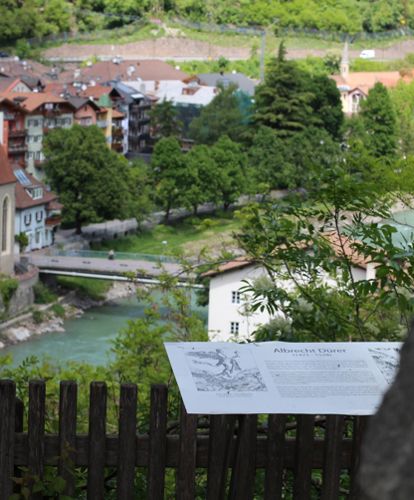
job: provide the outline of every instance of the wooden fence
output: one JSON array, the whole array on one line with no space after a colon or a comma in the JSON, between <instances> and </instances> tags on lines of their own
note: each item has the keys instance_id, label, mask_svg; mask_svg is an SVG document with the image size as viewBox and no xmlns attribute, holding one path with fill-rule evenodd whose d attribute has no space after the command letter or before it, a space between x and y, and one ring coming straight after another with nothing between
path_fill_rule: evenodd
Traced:
<instances>
[{"instance_id":1,"label":"wooden fence","mask_svg":"<svg viewBox=\"0 0 414 500\"><path fill-rule=\"evenodd\" d=\"M366 417L359 417L296 415L294 419L285 415L268 415L266 422L254 415L200 416L187 414L182 404L179 427L171 433L167 426L167 387L155 384L151 389L149 433L137 433L137 387L132 384L122 384L120 390L118 435L106 434L107 386L102 382L92 382L90 386L89 426L87 435L77 434L77 384L70 381L61 382L60 389L58 434L45 433L45 382L32 380L29 385L28 422L24 425L22 402L16 399L15 382L3 379L0 383L0 500L7 499L17 488L13 476L21 474L19 466L27 467L26 475L42 477L46 465L56 467L58 475L65 480L64 495L75 496L75 480L72 467L88 469L85 487L87 499L94 500L106 499L105 483L109 469L116 480L116 499L146 498L155 500L167 498L165 491L166 471L172 468L175 472L175 495L178 500L191 500L195 498L245 500L255 498L274 499L288 498L284 490L288 476L292 499L304 500L311 498L311 490L316 488L323 500L345 498L359 498L355 480L361 437L367 421ZM145 493L138 494L135 485L137 470L145 470ZM349 495L340 488L340 476L349 475ZM200 476L206 490L200 494ZM209 423L203 426L198 425L201 421Z\"/></svg>"}]
</instances>

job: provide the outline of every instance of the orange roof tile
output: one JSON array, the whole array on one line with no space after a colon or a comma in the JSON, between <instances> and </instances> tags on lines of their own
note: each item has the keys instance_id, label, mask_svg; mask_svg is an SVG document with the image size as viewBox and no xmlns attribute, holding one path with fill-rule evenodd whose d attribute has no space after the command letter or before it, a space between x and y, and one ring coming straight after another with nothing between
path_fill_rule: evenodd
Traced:
<instances>
[{"instance_id":1,"label":"orange roof tile","mask_svg":"<svg viewBox=\"0 0 414 500\"><path fill-rule=\"evenodd\" d=\"M396 86L398 82L402 80L407 81L411 81L414 77L414 73L402 75L399 71L390 71L388 72L350 72L347 76L341 75L333 75L332 78L336 82L338 86L347 86L351 89L359 88L366 93L378 82L389 88Z\"/></svg>"}]
</instances>

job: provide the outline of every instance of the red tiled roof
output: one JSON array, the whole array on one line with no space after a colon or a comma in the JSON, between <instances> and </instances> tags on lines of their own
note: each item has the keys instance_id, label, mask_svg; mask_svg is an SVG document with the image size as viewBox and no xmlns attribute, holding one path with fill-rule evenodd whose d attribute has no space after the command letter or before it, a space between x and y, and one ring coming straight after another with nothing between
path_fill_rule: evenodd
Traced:
<instances>
[{"instance_id":1,"label":"red tiled roof","mask_svg":"<svg viewBox=\"0 0 414 500\"><path fill-rule=\"evenodd\" d=\"M16 183L16 179L14 175L8 159L4 148L0 144L0 185L5 185L9 184Z\"/></svg>"},{"instance_id":2,"label":"red tiled roof","mask_svg":"<svg viewBox=\"0 0 414 500\"><path fill-rule=\"evenodd\" d=\"M113 109L112 112L112 118L124 118L125 116L125 114L115 109Z\"/></svg>"},{"instance_id":3,"label":"red tiled roof","mask_svg":"<svg viewBox=\"0 0 414 500\"><path fill-rule=\"evenodd\" d=\"M78 81L87 83L92 80L98 83L105 83L110 81L121 80L128 81L140 79L145 81L176 80L185 80L189 78L189 75L175 68L166 62L153 59L155 60L148 60L132 61L124 60L118 63L111 61L100 61L91 66L79 69L78 71L79 75L75 79L75 71L70 71L62 72L59 76L59 81L64 82L69 82Z\"/></svg>"},{"instance_id":4,"label":"red tiled roof","mask_svg":"<svg viewBox=\"0 0 414 500\"><path fill-rule=\"evenodd\" d=\"M202 274L203 277L211 277L227 272L240 269L248 266L253 264L253 261L247 257L243 256L234 259L234 260L221 264L216 268L208 271Z\"/></svg>"},{"instance_id":5,"label":"red tiled roof","mask_svg":"<svg viewBox=\"0 0 414 500\"><path fill-rule=\"evenodd\" d=\"M388 72L350 72L347 76L341 75L333 75L331 78L336 82L338 86L347 86L351 89L360 88L366 95L370 89L378 82L389 88L391 87L395 87L400 80L409 81L413 80L414 76L413 72L403 75L397 71L390 71Z\"/></svg>"},{"instance_id":6,"label":"red tiled roof","mask_svg":"<svg viewBox=\"0 0 414 500\"><path fill-rule=\"evenodd\" d=\"M25 170L24 173L31 183L31 185L26 187L43 187L43 196L37 199L33 199L27 192L24 186L17 181L15 175L12 174L16 183L15 191L16 197L16 209L23 209L45 204L48 204L57 200L57 195L53 192L47 191L44 185ZM13 172L23 167L15 165L13 167Z\"/></svg>"},{"instance_id":7,"label":"red tiled roof","mask_svg":"<svg viewBox=\"0 0 414 500\"><path fill-rule=\"evenodd\" d=\"M66 100L62 98L51 93L39 92L29 92L25 93L15 92L9 92L7 93L3 93L0 97L4 97L15 102L19 101L21 108L24 109L30 113L34 111L42 105L48 103L59 103L66 104L72 108L72 105Z\"/></svg>"},{"instance_id":8,"label":"red tiled roof","mask_svg":"<svg viewBox=\"0 0 414 500\"><path fill-rule=\"evenodd\" d=\"M345 257L349 258L353 265L366 269L368 264L370 263L370 260L366 258L355 250L352 245L357 241L349 237L344 234L339 234L335 231L331 231L333 232L328 232L323 235L330 244L337 257Z\"/></svg>"}]
</instances>

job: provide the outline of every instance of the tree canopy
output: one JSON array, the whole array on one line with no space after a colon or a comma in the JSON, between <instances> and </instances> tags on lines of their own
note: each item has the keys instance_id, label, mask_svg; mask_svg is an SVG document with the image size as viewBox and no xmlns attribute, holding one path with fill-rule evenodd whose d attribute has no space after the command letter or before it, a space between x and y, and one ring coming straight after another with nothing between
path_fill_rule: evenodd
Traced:
<instances>
[{"instance_id":1,"label":"tree canopy","mask_svg":"<svg viewBox=\"0 0 414 500\"><path fill-rule=\"evenodd\" d=\"M124 219L131 216L131 197L128 183L129 177L129 168L127 160L118 154L108 149L105 139L100 129L94 126L86 127L75 125L70 129L57 129L52 131L45 137L44 148L46 159L45 170L48 181L64 206L63 211L63 218L65 223L75 225L76 231L80 234L82 224L117 218Z\"/></svg>"},{"instance_id":2,"label":"tree canopy","mask_svg":"<svg viewBox=\"0 0 414 500\"><path fill-rule=\"evenodd\" d=\"M272 60L267 70L264 82L257 87L255 95L255 108L254 121L258 124L273 128L280 137L288 137L295 133L300 132L310 126L323 128L336 138L340 138L343 116L340 95L334 82L324 75L312 75L300 68L296 62L286 60L283 41L279 48L278 56Z\"/></svg>"},{"instance_id":3,"label":"tree canopy","mask_svg":"<svg viewBox=\"0 0 414 500\"><path fill-rule=\"evenodd\" d=\"M212 144L218 140L221 136L227 135L231 140L239 141L246 125L250 122L251 108L251 101L248 96L239 91L235 85L229 85L227 88L219 87L218 93L210 103L202 109L200 115L193 120L190 125L190 137L200 144Z\"/></svg>"}]
</instances>

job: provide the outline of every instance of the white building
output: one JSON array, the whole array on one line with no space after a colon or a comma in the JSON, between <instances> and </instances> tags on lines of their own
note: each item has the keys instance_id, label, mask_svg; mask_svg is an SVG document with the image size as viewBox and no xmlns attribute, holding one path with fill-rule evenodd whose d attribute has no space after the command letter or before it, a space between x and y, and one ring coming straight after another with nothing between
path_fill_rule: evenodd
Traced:
<instances>
[{"instance_id":1,"label":"white building","mask_svg":"<svg viewBox=\"0 0 414 500\"><path fill-rule=\"evenodd\" d=\"M241 257L220 266L215 270L207 272L204 276L210 278L209 296L208 329L209 338L214 341L243 340L250 339L259 326L268 324L272 317L266 310L252 312L251 307L251 301L248 293L239 291L246 286L246 282L251 284L260 279L267 279L268 275L263 267L249 260L245 257ZM375 279L375 264L368 262L351 247L349 240L343 240L340 246L338 237L332 233L326 235L334 251L340 256L343 251L352 260L352 275L355 281ZM292 280L283 279L277 282L278 287L282 287L289 291L293 291L295 285ZM331 287L337 286L337 282L334 278L322 272L321 276L325 284ZM304 281L304 277L296 276L297 281Z\"/></svg>"},{"instance_id":2,"label":"white building","mask_svg":"<svg viewBox=\"0 0 414 500\"><path fill-rule=\"evenodd\" d=\"M240 292L245 280L252 281L265 275L265 270L245 258L240 258L222 265L218 269L204 274L210 278L208 325L208 332L210 340L219 341L226 341L232 339L244 340L249 338L258 326L269 322L270 316L266 311L251 313L249 306L249 299L247 295Z\"/></svg>"},{"instance_id":3,"label":"white building","mask_svg":"<svg viewBox=\"0 0 414 500\"><path fill-rule=\"evenodd\" d=\"M62 206L58 203L56 194L50 191L47 191L44 185L20 167L14 167L13 171L17 180L16 187L16 203L15 226L15 235L22 233L26 234L29 243L25 250L29 251L42 248L53 244L55 228L60 224L60 214Z\"/></svg>"}]
</instances>

